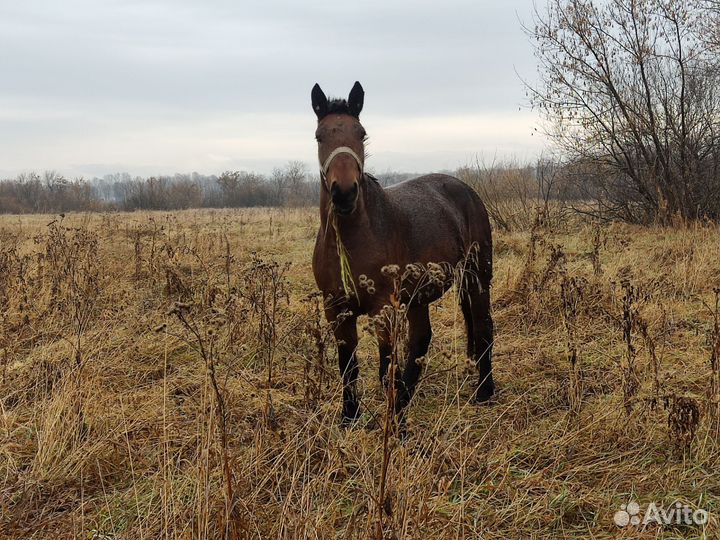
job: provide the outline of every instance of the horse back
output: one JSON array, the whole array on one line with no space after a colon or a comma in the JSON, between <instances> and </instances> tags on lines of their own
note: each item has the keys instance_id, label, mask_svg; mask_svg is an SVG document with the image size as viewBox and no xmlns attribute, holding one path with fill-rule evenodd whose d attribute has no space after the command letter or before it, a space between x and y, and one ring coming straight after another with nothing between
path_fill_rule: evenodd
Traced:
<instances>
[{"instance_id":1,"label":"horse back","mask_svg":"<svg viewBox=\"0 0 720 540\"><path fill-rule=\"evenodd\" d=\"M407 224L404 234L409 252L407 256L414 261L425 262L446 262L455 263L465 256L472 245L477 244L481 251L491 257L492 246L490 222L487 211L479 196L471 187L454 177L443 174L431 174L418 177L386 188L386 194L393 204L404 217Z\"/></svg>"}]
</instances>

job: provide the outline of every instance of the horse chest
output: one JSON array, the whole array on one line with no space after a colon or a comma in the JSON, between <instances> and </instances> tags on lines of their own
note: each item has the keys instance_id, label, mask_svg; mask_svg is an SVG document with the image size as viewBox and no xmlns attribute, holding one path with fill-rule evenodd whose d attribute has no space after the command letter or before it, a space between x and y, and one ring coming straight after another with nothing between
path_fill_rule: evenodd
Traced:
<instances>
[{"instance_id":1,"label":"horse chest","mask_svg":"<svg viewBox=\"0 0 720 540\"><path fill-rule=\"evenodd\" d=\"M373 313L378 305L382 306L386 303L392 291L392 283L382 273L382 268L391 262L392 257L378 249L365 249L362 253L347 251L346 277L343 279L342 267L336 244L326 245L321 237L317 240L313 258L313 268L315 279L319 289L327 296L337 298L346 296L346 292L350 293L353 299L350 303L355 305L359 313Z\"/></svg>"}]
</instances>

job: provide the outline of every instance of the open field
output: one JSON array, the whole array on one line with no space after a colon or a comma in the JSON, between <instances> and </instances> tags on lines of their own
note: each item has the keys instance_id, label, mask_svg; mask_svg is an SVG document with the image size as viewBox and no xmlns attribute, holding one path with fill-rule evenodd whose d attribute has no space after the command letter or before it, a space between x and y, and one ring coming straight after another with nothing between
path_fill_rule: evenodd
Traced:
<instances>
[{"instance_id":1,"label":"open field","mask_svg":"<svg viewBox=\"0 0 720 540\"><path fill-rule=\"evenodd\" d=\"M490 407L468 404L475 378L465 364L464 323L453 291L431 308L434 333L425 373L409 410L409 437L383 448L383 402L372 335L363 331L360 355L364 416L355 428L339 428L340 387L330 331L320 314L310 264L318 210L259 209L53 216L0 216L0 537L85 538L224 537L352 538L377 536L380 517L386 538L719 537L720 529L719 372L711 367L711 349L720 345L713 317L720 280L720 228L711 226L671 229L579 224L559 229L496 233L493 293L496 340L494 367L499 396ZM708 524L618 528L612 515L631 500L671 507L676 501L709 512ZM388 464L385 499L377 498L383 458Z\"/></svg>"}]
</instances>

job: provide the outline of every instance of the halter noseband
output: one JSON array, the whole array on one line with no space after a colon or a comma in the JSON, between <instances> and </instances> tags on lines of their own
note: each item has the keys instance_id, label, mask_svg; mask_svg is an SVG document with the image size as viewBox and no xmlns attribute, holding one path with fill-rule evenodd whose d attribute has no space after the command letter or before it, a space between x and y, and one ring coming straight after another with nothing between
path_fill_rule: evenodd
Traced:
<instances>
[{"instance_id":1,"label":"halter noseband","mask_svg":"<svg viewBox=\"0 0 720 540\"><path fill-rule=\"evenodd\" d=\"M336 148L331 152L322 165L321 170L321 176L323 180L323 183L328 190L330 188L327 185L327 173L333 159L341 154L349 154L357 163L360 169L360 175L363 176L364 172L364 166L363 162L357 154L349 147L345 146L341 146Z\"/></svg>"}]
</instances>

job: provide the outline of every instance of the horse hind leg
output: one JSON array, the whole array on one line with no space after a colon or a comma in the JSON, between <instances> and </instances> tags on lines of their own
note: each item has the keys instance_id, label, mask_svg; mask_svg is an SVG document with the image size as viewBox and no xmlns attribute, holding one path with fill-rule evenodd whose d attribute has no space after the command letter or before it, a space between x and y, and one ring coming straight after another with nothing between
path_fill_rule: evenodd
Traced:
<instances>
[{"instance_id":1,"label":"horse hind leg","mask_svg":"<svg viewBox=\"0 0 720 540\"><path fill-rule=\"evenodd\" d=\"M474 337L472 313L470 297L466 289L465 278L463 277L459 291L459 301L465 323L467 340L466 354L469 359L474 358L475 345L474 344Z\"/></svg>"},{"instance_id":2,"label":"horse hind leg","mask_svg":"<svg viewBox=\"0 0 720 540\"><path fill-rule=\"evenodd\" d=\"M461 301L464 316L469 311L471 323L466 323L468 330L468 348L469 356L475 361L479 374L478 385L475 394L475 400L479 403L487 402L494 395L494 384L492 372L492 353L494 337L494 326L491 314L490 295L490 275L477 265L473 265L464 272L463 279L463 286L461 292Z\"/></svg>"}]
</instances>

